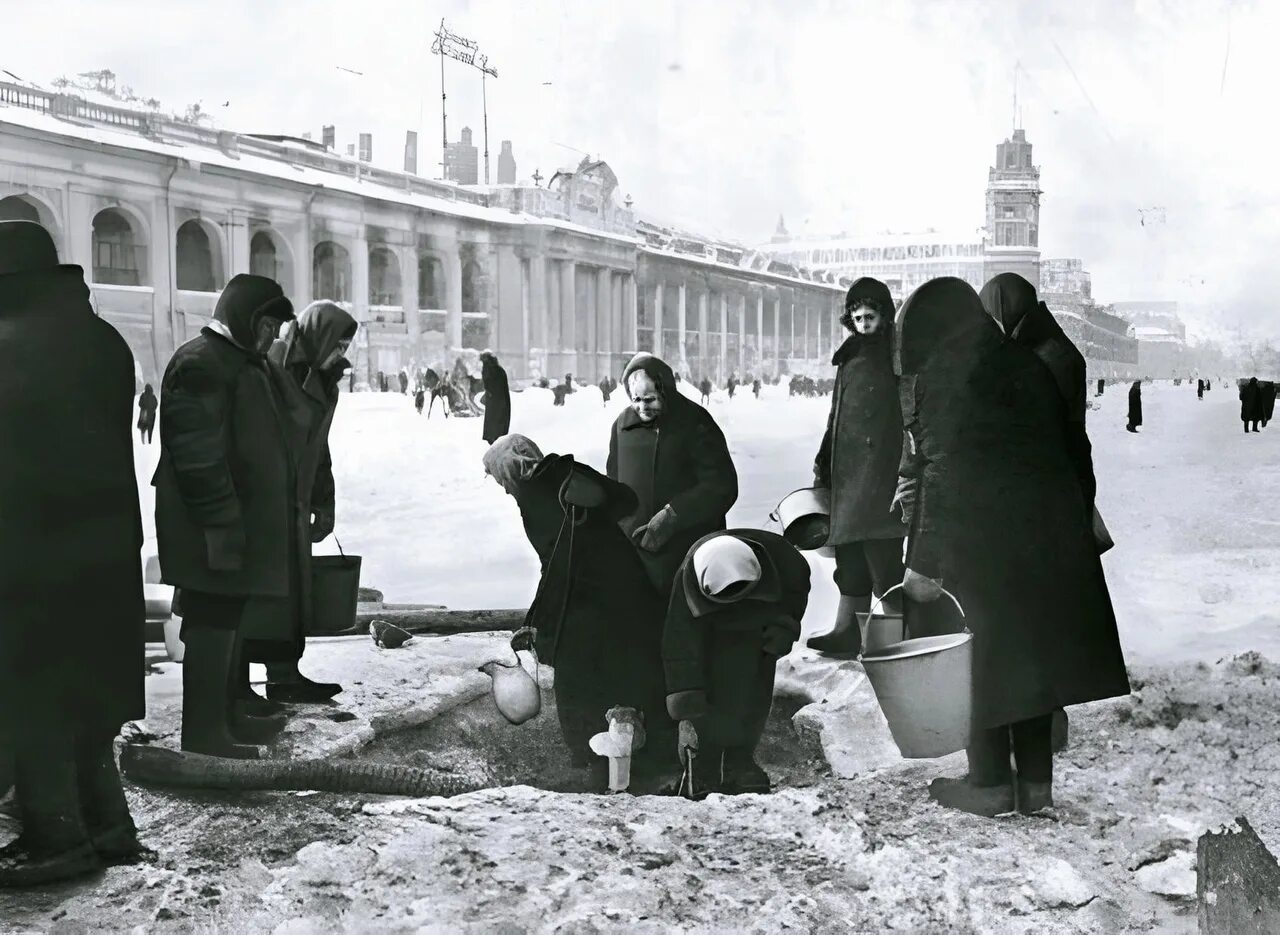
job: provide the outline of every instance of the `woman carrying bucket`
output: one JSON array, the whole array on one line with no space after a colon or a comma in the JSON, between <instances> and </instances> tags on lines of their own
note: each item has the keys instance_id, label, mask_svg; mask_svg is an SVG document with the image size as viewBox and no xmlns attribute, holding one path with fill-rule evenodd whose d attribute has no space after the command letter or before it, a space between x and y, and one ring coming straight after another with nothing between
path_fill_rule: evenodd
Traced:
<instances>
[{"instance_id":1,"label":"woman carrying bucket","mask_svg":"<svg viewBox=\"0 0 1280 935\"><path fill-rule=\"evenodd\" d=\"M920 481L909 540L904 588L912 600L937 600L944 584L958 596L973 634L972 707L968 777L937 780L930 785L930 797L946 806L992 817L1015 808L1027 814L1052 805L1051 714L1062 707L1128 694L1129 686L1109 594L1064 430L1064 403L1051 375L1033 352L1006 339L969 285L953 277L929 281L910 296L896 319L895 370L900 375L904 417L920 464Z\"/></svg>"}]
</instances>

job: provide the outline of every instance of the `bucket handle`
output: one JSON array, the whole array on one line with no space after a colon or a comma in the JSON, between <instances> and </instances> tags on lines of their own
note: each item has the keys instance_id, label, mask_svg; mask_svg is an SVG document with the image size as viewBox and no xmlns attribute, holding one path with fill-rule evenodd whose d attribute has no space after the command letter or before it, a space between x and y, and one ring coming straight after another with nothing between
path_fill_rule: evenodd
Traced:
<instances>
[{"instance_id":1,"label":"bucket handle","mask_svg":"<svg viewBox=\"0 0 1280 935\"><path fill-rule=\"evenodd\" d=\"M333 536L338 547L341 555L344 559L346 558L345 553L338 538L334 532Z\"/></svg>"},{"instance_id":2,"label":"bucket handle","mask_svg":"<svg viewBox=\"0 0 1280 935\"><path fill-rule=\"evenodd\" d=\"M878 609L882 611L884 599L894 592L903 589L903 584L899 583L892 586L877 598L874 598L864 621L861 614L857 616L863 648L866 644L870 621ZM957 598L950 592L940 586L942 593L952 601L962 618L967 620L966 614ZM860 650L857 660L862 661L863 654ZM970 632L966 622L963 632L966 633Z\"/></svg>"}]
</instances>

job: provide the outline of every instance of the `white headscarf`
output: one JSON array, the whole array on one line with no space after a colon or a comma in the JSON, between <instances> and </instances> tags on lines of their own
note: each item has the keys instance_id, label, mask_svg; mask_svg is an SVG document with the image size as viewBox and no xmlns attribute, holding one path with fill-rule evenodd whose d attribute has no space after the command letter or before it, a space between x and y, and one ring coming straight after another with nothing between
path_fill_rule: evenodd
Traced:
<instances>
[{"instance_id":1,"label":"white headscarf","mask_svg":"<svg viewBox=\"0 0 1280 935\"><path fill-rule=\"evenodd\" d=\"M705 542L693 553L693 567L700 589L705 596L714 600L732 601L741 598L761 579L762 573L759 561L753 549L746 543L732 535L719 535ZM750 586L736 591L732 597L719 597L727 590L743 584Z\"/></svg>"}]
</instances>

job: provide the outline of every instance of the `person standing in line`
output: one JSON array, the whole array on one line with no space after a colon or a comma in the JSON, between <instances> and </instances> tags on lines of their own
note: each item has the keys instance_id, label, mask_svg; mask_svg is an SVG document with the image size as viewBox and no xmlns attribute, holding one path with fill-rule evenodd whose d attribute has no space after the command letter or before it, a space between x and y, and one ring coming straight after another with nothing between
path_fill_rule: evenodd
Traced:
<instances>
[{"instance_id":1,"label":"person standing in line","mask_svg":"<svg viewBox=\"0 0 1280 935\"><path fill-rule=\"evenodd\" d=\"M124 723L144 717L144 611L141 551L143 536L132 443L134 356L117 330L93 312L82 267L60 264L50 233L33 221L0 221L0 436L8 443L0 467L0 757L12 762L22 835L0 852L0 887L36 886L87 875L107 865L133 863L152 855L139 841L115 762L112 743ZM67 375L52 389L40 388L40 367L56 359Z\"/></svg>"},{"instance_id":2,"label":"person standing in line","mask_svg":"<svg viewBox=\"0 0 1280 935\"><path fill-rule=\"evenodd\" d=\"M1143 425L1142 398L1142 380L1133 382L1128 395L1128 412L1126 430L1132 433L1137 433L1137 428Z\"/></svg>"},{"instance_id":3,"label":"person standing in line","mask_svg":"<svg viewBox=\"0 0 1280 935\"><path fill-rule=\"evenodd\" d=\"M294 319L292 306L276 282L264 277L241 273L230 280L217 301L212 321L173 354L162 382L160 421L162 453L152 484L156 489L156 530L163 581L180 590L185 656L183 667L182 749L207 755L248 759L257 758L257 747L241 742L275 728L273 718L240 717L233 703L239 632L251 599L288 599L294 539L295 466L286 437L286 426L267 354L283 322Z\"/></svg>"},{"instance_id":4,"label":"person standing in line","mask_svg":"<svg viewBox=\"0 0 1280 935\"><path fill-rule=\"evenodd\" d=\"M1261 388L1256 377L1252 377L1240 387L1239 397L1241 404L1241 419L1244 424L1244 432L1259 432L1259 426L1263 413L1263 405Z\"/></svg>"},{"instance_id":5,"label":"person standing in line","mask_svg":"<svg viewBox=\"0 0 1280 935\"><path fill-rule=\"evenodd\" d=\"M509 432L511 419L511 401L507 374L491 351L486 351L480 355L484 393L484 421L482 437L485 442L490 444Z\"/></svg>"},{"instance_id":6,"label":"person standing in line","mask_svg":"<svg viewBox=\"0 0 1280 935\"><path fill-rule=\"evenodd\" d=\"M159 402L149 382L145 387L138 401L139 413L137 427L139 429L141 441L145 444L150 444L152 440Z\"/></svg>"}]
</instances>

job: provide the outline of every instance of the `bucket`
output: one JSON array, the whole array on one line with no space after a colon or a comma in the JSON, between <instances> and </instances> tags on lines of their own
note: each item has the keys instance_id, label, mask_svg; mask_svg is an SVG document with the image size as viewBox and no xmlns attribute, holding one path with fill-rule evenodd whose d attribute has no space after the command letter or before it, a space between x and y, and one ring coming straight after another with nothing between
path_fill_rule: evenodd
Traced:
<instances>
[{"instance_id":1,"label":"bucket","mask_svg":"<svg viewBox=\"0 0 1280 935\"><path fill-rule=\"evenodd\" d=\"M862 655L861 661L888 724L895 743L904 758L936 758L962 750L967 746L971 734L972 690L972 633L966 628L962 633L903 640ZM962 616L964 612L956 598L944 590ZM887 590L880 600L901 587L900 583Z\"/></svg>"},{"instance_id":2,"label":"bucket","mask_svg":"<svg viewBox=\"0 0 1280 935\"><path fill-rule=\"evenodd\" d=\"M350 629L354 626L356 618L361 562L361 555L347 556L338 541L340 556L313 556L311 560L311 579L312 589L310 633L318 634L333 633Z\"/></svg>"},{"instance_id":3,"label":"bucket","mask_svg":"<svg viewBox=\"0 0 1280 935\"><path fill-rule=\"evenodd\" d=\"M830 492L827 488L810 488L797 489L782 499L769 517L782 526L784 538L799 550L816 551L829 557L834 557L834 550L826 546L830 531Z\"/></svg>"},{"instance_id":4,"label":"bucket","mask_svg":"<svg viewBox=\"0 0 1280 935\"><path fill-rule=\"evenodd\" d=\"M862 645L864 654L877 652L891 645L902 642L905 638L905 628L903 614L863 614L858 614L863 637Z\"/></svg>"}]
</instances>

